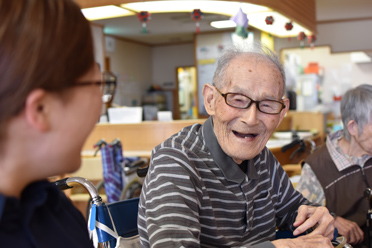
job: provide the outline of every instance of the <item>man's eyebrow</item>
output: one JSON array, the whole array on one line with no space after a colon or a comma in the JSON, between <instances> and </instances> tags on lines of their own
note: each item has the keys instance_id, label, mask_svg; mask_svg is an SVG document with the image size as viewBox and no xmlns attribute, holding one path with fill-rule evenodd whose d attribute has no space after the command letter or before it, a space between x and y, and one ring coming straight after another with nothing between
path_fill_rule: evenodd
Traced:
<instances>
[{"instance_id":1,"label":"man's eyebrow","mask_svg":"<svg viewBox=\"0 0 372 248\"><path fill-rule=\"evenodd\" d=\"M280 98L278 98L272 95L265 94L260 96L259 97L258 99L254 99L249 93L249 89L245 88L245 89L243 88L234 86L234 87L230 89L232 90L228 90L228 92L233 93L238 93L249 97L256 101L263 100L273 100L278 101L282 99ZM225 93L227 93L226 91Z\"/></svg>"}]
</instances>

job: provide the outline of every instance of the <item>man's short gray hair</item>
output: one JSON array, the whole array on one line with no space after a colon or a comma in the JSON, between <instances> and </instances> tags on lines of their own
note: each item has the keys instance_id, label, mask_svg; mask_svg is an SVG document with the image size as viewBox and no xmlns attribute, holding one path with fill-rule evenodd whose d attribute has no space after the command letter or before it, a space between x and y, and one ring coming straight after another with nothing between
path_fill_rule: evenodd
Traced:
<instances>
[{"instance_id":1,"label":"man's short gray hair","mask_svg":"<svg viewBox=\"0 0 372 248\"><path fill-rule=\"evenodd\" d=\"M358 126L358 134L360 135L363 131L365 125L371 121L372 111L372 85L362 84L355 88L348 90L343 96L341 102L341 112L342 120L344 127L344 136L346 141L350 141L351 136L347 128L347 125L350 120L354 120Z\"/></svg>"},{"instance_id":2,"label":"man's short gray hair","mask_svg":"<svg viewBox=\"0 0 372 248\"><path fill-rule=\"evenodd\" d=\"M222 56L218 60L217 67L214 74L213 80L213 84L219 87L222 87L226 85L228 79L226 74L226 70L231 61L238 57L249 55L251 56L262 57L273 63L277 67L280 72L282 76L283 81L282 92L283 97L285 93L285 74L282 63L280 61L279 57L265 45L259 42L255 42L250 45L242 47L234 47L226 50Z\"/></svg>"}]
</instances>

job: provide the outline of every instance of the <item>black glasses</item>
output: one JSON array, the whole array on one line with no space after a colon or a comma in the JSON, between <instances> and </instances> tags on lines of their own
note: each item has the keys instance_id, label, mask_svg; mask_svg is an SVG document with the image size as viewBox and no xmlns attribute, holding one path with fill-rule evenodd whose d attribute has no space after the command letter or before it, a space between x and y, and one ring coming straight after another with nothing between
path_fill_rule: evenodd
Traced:
<instances>
[{"instance_id":1,"label":"black glasses","mask_svg":"<svg viewBox=\"0 0 372 248\"><path fill-rule=\"evenodd\" d=\"M103 73L103 80L101 81L81 82L77 83L71 86L86 86L95 85L100 86L100 89L102 93L102 101L105 103L109 102L113 97L115 93L116 87L116 78L113 74L109 73Z\"/></svg>"},{"instance_id":2,"label":"black glasses","mask_svg":"<svg viewBox=\"0 0 372 248\"><path fill-rule=\"evenodd\" d=\"M241 109L245 109L249 108L252 104L253 103L255 103L258 110L263 113L273 115L279 114L285 107L285 104L279 101L273 100L267 100L255 101L250 98L249 97L239 93L233 93L229 92L224 94L225 93L221 93L219 89L215 86L214 86L224 99L226 104L232 107Z\"/></svg>"}]
</instances>

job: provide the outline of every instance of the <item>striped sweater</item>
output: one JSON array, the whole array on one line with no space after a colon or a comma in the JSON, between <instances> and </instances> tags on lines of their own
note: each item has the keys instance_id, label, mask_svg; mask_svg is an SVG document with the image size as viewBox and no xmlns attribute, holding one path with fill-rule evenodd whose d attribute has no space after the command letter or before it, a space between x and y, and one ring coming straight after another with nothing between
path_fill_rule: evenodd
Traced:
<instances>
[{"instance_id":1,"label":"striped sweater","mask_svg":"<svg viewBox=\"0 0 372 248\"><path fill-rule=\"evenodd\" d=\"M246 175L233 160L223 152L213 131L212 121L210 117L203 125L197 124L185 128L153 149L149 170L144 183L139 205L138 228L142 247L274 247L269 241L274 239L276 227L293 230L292 224L297 214L297 210L300 205L309 203L301 194L294 190L289 179L271 152L266 148L253 159L249 160Z\"/></svg>"}]
</instances>

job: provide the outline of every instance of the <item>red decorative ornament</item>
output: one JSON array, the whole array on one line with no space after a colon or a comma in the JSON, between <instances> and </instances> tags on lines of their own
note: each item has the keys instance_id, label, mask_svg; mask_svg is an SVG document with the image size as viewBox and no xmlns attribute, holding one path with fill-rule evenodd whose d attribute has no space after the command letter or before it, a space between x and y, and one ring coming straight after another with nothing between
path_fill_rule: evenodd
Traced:
<instances>
[{"instance_id":1,"label":"red decorative ornament","mask_svg":"<svg viewBox=\"0 0 372 248\"><path fill-rule=\"evenodd\" d=\"M291 31L293 29L293 25L292 22L288 22L285 24L285 28L287 31ZM291 37L289 35L288 40L289 41L291 41Z\"/></svg>"},{"instance_id":2,"label":"red decorative ornament","mask_svg":"<svg viewBox=\"0 0 372 248\"><path fill-rule=\"evenodd\" d=\"M300 32L298 35L297 39L300 41L302 41L307 37L305 33L304 32Z\"/></svg>"},{"instance_id":3,"label":"red decorative ornament","mask_svg":"<svg viewBox=\"0 0 372 248\"><path fill-rule=\"evenodd\" d=\"M308 37L308 43L314 43L316 40L316 36L315 35L311 35L309 36Z\"/></svg>"},{"instance_id":4,"label":"red decorative ornament","mask_svg":"<svg viewBox=\"0 0 372 248\"><path fill-rule=\"evenodd\" d=\"M267 16L265 20L266 24L268 25L272 25L274 21L274 18L271 16Z\"/></svg>"},{"instance_id":5,"label":"red decorative ornament","mask_svg":"<svg viewBox=\"0 0 372 248\"><path fill-rule=\"evenodd\" d=\"M292 22L288 22L285 24L285 28L287 31L291 31L293 28L293 26Z\"/></svg>"},{"instance_id":6,"label":"red decorative ornament","mask_svg":"<svg viewBox=\"0 0 372 248\"><path fill-rule=\"evenodd\" d=\"M137 17L139 18L142 23L142 31L143 33L147 33L146 27L146 23L151 19L151 14L147 11L142 11L138 13L137 12Z\"/></svg>"},{"instance_id":7,"label":"red decorative ornament","mask_svg":"<svg viewBox=\"0 0 372 248\"><path fill-rule=\"evenodd\" d=\"M194 9L192 13L191 11L191 14L190 14L193 20L196 21L196 33L199 33L200 31L200 25L199 21L204 17L202 11L199 9Z\"/></svg>"},{"instance_id":8,"label":"red decorative ornament","mask_svg":"<svg viewBox=\"0 0 372 248\"><path fill-rule=\"evenodd\" d=\"M315 48L314 47L314 44L316 40L316 36L313 34L307 37L308 38L308 42L310 45L311 49Z\"/></svg>"},{"instance_id":9,"label":"red decorative ornament","mask_svg":"<svg viewBox=\"0 0 372 248\"><path fill-rule=\"evenodd\" d=\"M304 46L304 44L303 40L307 37L305 33L304 32L300 32L297 37L297 40L301 41L300 42L301 48L305 47Z\"/></svg>"}]
</instances>

